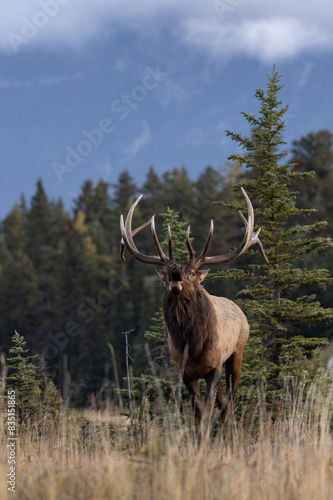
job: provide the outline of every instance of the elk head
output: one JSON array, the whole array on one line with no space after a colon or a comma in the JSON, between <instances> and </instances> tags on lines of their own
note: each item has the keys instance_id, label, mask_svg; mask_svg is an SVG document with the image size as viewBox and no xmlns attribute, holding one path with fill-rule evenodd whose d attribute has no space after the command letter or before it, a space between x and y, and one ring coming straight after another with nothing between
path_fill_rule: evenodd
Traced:
<instances>
[{"instance_id":1,"label":"elk head","mask_svg":"<svg viewBox=\"0 0 333 500\"><path fill-rule=\"evenodd\" d=\"M210 270L198 270L190 263L173 263L169 265L167 270L163 270L157 269L159 275L162 282L170 292L177 294L183 291L186 292L194 287L198 287Z\"/></svg>"},{"instance_id":2,"label":"elk head","mask_svg":"<svg viewBox=\"0 0 333 500\"><path fill-rule=\"evenodd\" d=\"M253 233L254 223L254 211L250 200L244 189L241 189L247 203L248 213L248 219L246 219L240 211L239 213L246 227L246 231L242 241L236 249L226 254L215 256L207 256L214 229L213 221L211 221L210 229L203 250L196 258L190 241L190 225L188 228L186 236L186 241L189 253L189 258L188 262L176 263L174 256L171 231L170 226L168 226L168 237L169 257L166 256L162 249L157 236L155 226L155 216L152 216L146 223L132 231L132 220L134 211L136 207L143 195L139 196L130 209L125 222L121 215L120 224L122 237L121 246L121 258L125 261L124 254L126 249L139 261L160 266L161 264L166 268L162 270L157 270L163 283L169 291L177 294L184 293L191 288L199 286L201 282L205 277L209 270L198 270L203 265L210 265L228 262L237 258L245 252L251 245L257 245L264 260L268 264L269 262L266 256L261 242L259 238L260 229ZM151 223L151 229L158 256L150 256L142 254L137 248L133 239L135 235Z\"/></svg>"}]
</instances>

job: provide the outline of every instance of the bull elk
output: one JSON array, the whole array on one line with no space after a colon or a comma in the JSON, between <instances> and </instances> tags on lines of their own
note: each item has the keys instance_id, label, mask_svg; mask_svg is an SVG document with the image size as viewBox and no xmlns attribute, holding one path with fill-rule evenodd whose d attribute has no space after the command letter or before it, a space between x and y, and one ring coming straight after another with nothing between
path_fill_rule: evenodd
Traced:
<instances>
[{"instance_id":1,"label":"bull elk","mask_svg":"<svg viewBox=\"0 0 333 500\"><path fill-rule=\"evenodd\" d=\"M201 284L210 269L199 270L200 266L219 264L231 261L239 257L252 245L257 245L266 263L268 263L259 235L260 229L254 233L254 211L250 200L244 189L242 189L248 208L248 220L239 212L247 229L242 241L236 249L227 254L215 256L207 256L209 247L213 234L213 221L211 221L209 233L203 249L199 256L195 256L190 240L190 226L187 231L186 240L190 259L186 262L175 263L171 231L168 226L168 236L169 258L163 252L156 233L154 216L137 229L132 230L132 220L134 211L140 200L142 195L134 202L129 211L125 223L121 215L120 222L122 238L121 247L121 256L124 261L125 248L139 261L153 265L164 266L164 270L156 269L166 289L163 301L164 316L168 333L168 344L171 356L182 370L184 384L189 391L195 416L196 427L200 438L208 430L215 399L222 413L226 410L228 398L233 399L239 383L244 348L249 336L249 326L245 315L237 305L227 298L210 295ZM136 234L151 223L152 236L159 256L146 256L138 250L133 239ZM206 383L206 394L203 406L201 399L199 388L199 379L204 379ZM227 395L225 395L221 380L222 365L225 365Z\"/></svg>"}]
</instances>

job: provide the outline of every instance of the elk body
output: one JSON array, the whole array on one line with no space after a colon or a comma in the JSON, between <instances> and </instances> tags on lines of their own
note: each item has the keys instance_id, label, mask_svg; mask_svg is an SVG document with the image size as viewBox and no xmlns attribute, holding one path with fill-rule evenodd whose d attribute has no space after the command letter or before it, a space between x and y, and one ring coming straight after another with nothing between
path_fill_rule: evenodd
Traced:
<instances>
[{"instance_id":1,"label":"elk body","mask_svg":"<svg viewBox=\"0 0 333 500\"><path fill-rule=\"evenodd\" d=\"M165 255L160 245L155 228L154 216L137 229L132 230L132 219L134 211L142 195L133 204L124 223L121 215L122 248L121 255L124 261L124 252L125 248L136 258L143 262L156 265L163 265L164 269L156 269L166 289L163 301L164 315L168 332L168 344L171 357L181 368L184 382L190 394L195 414L196 426L200 437L203 431L207 433L215 399L222 413L226 408L228 398L234 398L240 379L243 351L249 336L249 327L246 317L239 307L229 299L210 295L201 284L209 270L200 270L201 265L210 265L228 262L240 256L253 244L257 245L266 263L269 263L259 239L259 230L253 234L254 220L253 207L245 191L242 189L248 208L248 220L240 213L246 227L246 232L240 245L233 251L227 254L208 257L207 255L213 232L213 220L202 253L196 259L190 241L190 226L187 232L186 241L189 252L189 261L176 263L173 254L171 231L169 227L169 258ZM135 244L133 238L135 234L150 224L155 244L159 257L141 254ZM206 383L206 396L203 404L200 396L199 379L204 379ZM225 395L221 380L222 368L225 364L227 395Z\"/></svg>"}]
</instances>

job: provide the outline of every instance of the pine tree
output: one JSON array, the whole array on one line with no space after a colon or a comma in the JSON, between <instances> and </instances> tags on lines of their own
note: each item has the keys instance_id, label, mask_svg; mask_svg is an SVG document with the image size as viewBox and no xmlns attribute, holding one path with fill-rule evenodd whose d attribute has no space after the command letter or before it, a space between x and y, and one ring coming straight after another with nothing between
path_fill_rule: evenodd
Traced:
<instances>
[{"instance_id":1,"label":"pine tree","mask_svg":"<svg viewBox=\"0 0 333 500\"><path fill-rule=\"evenodd\" d=\"M323 220L327 220L328 226L322 230L322 236L327 236L332 234L333 219L333 200L332 196L333 182L333 134L327 130L321 130L315 133L313 132L292 142L292 157L291 161L297 164L295 168L302 172L314 171L317 174L313 177L298 181L296 186L300 193L299 199L301 209L310 206L314 206L318 209L311 217L311 222ZM322 267L327 268L333 273L333 256L332 252L320 252L320 259ZM333 300L333 290L329 290L318 294L323 305L330 306ZM305 264L307 268L316 267L319 258L314 259L311 255L305 259Z\"/></svg>"},{"instance_id":2,"label":"pine tree","mask_svg":"<svg viewBox=\"0 0 333 500\"><path fill-rule=\"evenodd\" d=\"M311 222L323 220L328 221L330 231L333 220L332 214L333 208L332 194L333 180L333 134L327 130L322 130L316 133L310 133L296 141L293 141L291 150L292 156L291 161L296 164L295 167L299 172L316 172L314 176L307 178L306 182L298 179L296 186L300 193L300 207L315 206L318 210L311 216ZM323 230L323 236L328 234L327 228Z\"/></svg>"},{"instance_id":3,"label":"pine tree","mask_svg":"<svg viewBox=\"0 0 333 500\"><path fill-rule=\"evenodd\" d=\"M186 243L186 233L188 225L186 222L179 220L180 216L179 212L172 210L168 206L166 212L161 214L161 216L163 219L162 227L162 231L164 235L164 240L162 241L162 245L164 248L167 255L168 253L168 226L170 226L172 237L174 257L176 262L184 262L188 261L189 257L188 249Z\"/></svg>"},{"instance_id":4,"label":"pine tree","mask_svg":"<svg viewBox=\"0 0 333 500\"><path fill-rule=\"evenodd\" d=\"M161 203L164 207L169 204L180 213L182 217L186 219L195 215L196 211L193 205L193 181L189 178L187 170L184 167L180 168L175 167L172 171L166 172L162 175L163 183L163 191L161 194Z\"/></svg>"},{"instance_id":5,"label":"pine tree","mask_svg":"<svg viewBox=\"0 0 333 500\"><path fill-rule=\"evenodd\" d=\"M142 191L144 195L142 202L146 208L147 214L157 213L161 208L161 195L163 191L163 184L160 178L156 172L153 167L150 167L148 173L147 171L146 179L142 187Z\"/></svg>"},{"instance_id":6,"label":"pine tree","mask_svg":"<svg viewBox=\"0 0 333 500\"><path fill-rule=\"evenodd\" d=\"M91 180L87 180L82 187L82 191L78 197L74 202L75 207L74 210L75 217L77 218L79 214L84 214L85 218L85 222L89 225L90 232L95 242L100 250L106 253L110 250L108 244L109 238L105 238L105 230L110 231L110 226L112 222L112 217L110 208L111 200L108 193L109 183L99 180L95 188Z\"/></svg>"},{"instance_id":7,"label":"pine tree","mask_svg":"<svg viewBox=\"0 0 333 500\"><path fill-rule=\"evenodd\" d=\"M15 257L23 252L26 242L25 227L25 217L18 203L16 203L13 209L3 221L3 226L5 237L6 244L8 249L12 254Z\"/></svg>"},{"instance_id":8,"label":"pine tree","mask_svg":"<svg viewBox=\"0 0 333 500\"><path fill-rule=\"evenodd\" d=\"M76 200L74 200L74 211L75 217L79 211L83 212L89 222L94 219L93 203L94 197L94 188L92 180L89 179L84 182L81 189L81 192Z\"/></svg>"},{"instance_id":9,"label":"pine tree","mask_svg":"<svg viewBox=\"0 0 333 500\"><path fill-rule=\"evenodd\" d=\"M114 191L113 202L113 206L118 214L121 213L125 213L129 208L131 204L128 203L133 199L137 193L138 189L133 179L127 170L124 170L119 176L117 184L113 184ZM119 217L117 217L117 224L119 227Z\"/></svg>"},{"instance_id":10,"label":"pine tree","mask_svg":"<svg viewBox=\"0 0 333 500\"><path fill-rule=\"evenodd\" d=\"M26 349L26 343L23 336L20 336L16 330L12 340L12 347L8 350L13 356L8 359L8 371L9 375L7 378L9 388L15 388L16 410L18 414L19 423L24 427L28 421L38 422L43 417L47 414L52 415L59 410L61 400L60 396L53 383L45 374L43 376L37 372L36 368L32 362L39 355L28 355L30 349Z\"/></svg>"},{"instance_id":11,"label":"pine tree","mask_svg":"<svg viewBox=\"0 0 333 500\"><path fill-rule=\"evenodd\" d=\"M1 341L3 349L8 349L10 345L10 333L16 329L24 328L29 336L34 335L37 321L37 311L41 305L41 295L38 289L38 278L33 265L26 253L18 252L14 257L10 255L0 271L0 321Z\"/></svg>"},{"instance_id":12,"label":"pine tree","mask_svg":"<svg viewBox=\"0 0 333 500\"><path fill-rule=\"evenodd\" d=\"M27 218L28 254L36 267L40 266L40 259L41 247L44 245L52 245L56 244L57 238L51 223L52 215L51 205L48 199L43 186L42 180L40 178L37 183L37 187L36 192L32 199L30 209Z\"/></svg>"},{"instance_id":13,"label":"pine tree","mask_svg":"<svg viewBox=\"0 0 333 500\"><path fill-rule=\"evenodd\" d=\"M317 338L306 338L299 334L307 327L320 322L331 322L333 318L333 309L324 309L317 300L315 294L307 295L299 295L300 286L315 284L324 290L333 280L326 269L304 269L302 264L305 256L333 246L331 239L314 235L327 225L324 221L318 221L309 225L292 225L296 217L309 215L316 210L309 208L297 208L296 203L297 193L293 189L296 180L314 175L312 173L296 171L294 164L283 164L282 160L287 154L283 149L286 143L281 139L285 128L284 118L289 106L283 106L278 96L281 89L280 78L274 67L272 76L268 75L267 92L259 89L254 93L260 104L260 110L258 116L247 113L242 113L251 128L251 138L246 138L238 133L226 131L227 135L246 151L246 155L234 154L228 158L248 168L247 180L242 183L254 203L260 204L255 211L255 223L262 228L261 235L270 264L250 264L247 270L231 269L217 273L216 278L243 280L249 282L239 294L246 297L237 301L249 319L251 330L250 337L244 356L242 379L243 393L260 378L265 380L271 397L279 391L282 385L284 376L291 375L308 377L311 371L309 352L326 340Z\"/></svg>"}]
</instances>

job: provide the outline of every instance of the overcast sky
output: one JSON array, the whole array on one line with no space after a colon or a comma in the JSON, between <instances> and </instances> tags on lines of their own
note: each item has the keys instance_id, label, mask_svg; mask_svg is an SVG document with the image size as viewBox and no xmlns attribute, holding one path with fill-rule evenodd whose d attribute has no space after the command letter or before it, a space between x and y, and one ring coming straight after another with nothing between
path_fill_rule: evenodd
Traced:
<instances>
[{"instance_id":1,"label":"overcast sky","mask_svg":"<svg viewBox=\"0 0 333 500\"><path fill-rule=\"evenodd\" d=\"M274 63L285 87L281 93L284 104L290 104L287 120L286 140L290 142L310 132L325 129L333 130L332 82L333 58L333 2L321 0L313 3L268 0L160 1L106 0L0 0L0 111L1 184L0 217L4 217L24 191L29 201L34 192L37 179L42 178L50 198L62 197L68 209L85 179L116 181L121 171L126 167L140 185L151 164L159 173L184 164L194 178L208 165L223 167L227 159L237 148L225 135L225 129L247 133L248 129L240 111L256 114L259 105L253 96L256 88L264 88Z\"/></svg>"}]
</instances>

